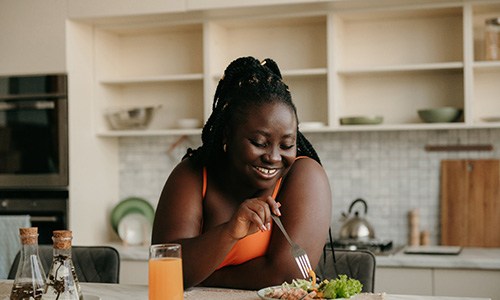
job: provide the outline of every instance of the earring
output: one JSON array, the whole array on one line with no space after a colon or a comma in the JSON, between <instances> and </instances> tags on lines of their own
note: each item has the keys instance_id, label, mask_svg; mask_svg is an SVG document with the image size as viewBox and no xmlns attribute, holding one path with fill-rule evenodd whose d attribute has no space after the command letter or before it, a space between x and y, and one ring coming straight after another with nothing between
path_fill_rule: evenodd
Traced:
<instances>
[{"instance_id":1,"label":"earring","mask_svg":"<svg viewBox=\"0 0 500 300\"><path fill-rule=\"evenodd\" d=\"M227 144L223 144L223 151L226 152L227 152Z\"/></svg>"}]
</instances>

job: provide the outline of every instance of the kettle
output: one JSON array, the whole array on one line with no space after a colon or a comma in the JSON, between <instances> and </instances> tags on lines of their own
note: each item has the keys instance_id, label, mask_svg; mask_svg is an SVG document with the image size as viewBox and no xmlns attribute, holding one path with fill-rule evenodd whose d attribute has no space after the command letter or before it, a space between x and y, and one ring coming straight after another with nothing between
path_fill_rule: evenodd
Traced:
<instances>
[{"instance_id":1,"label":"kettle","mask_svg":"<svg viewBox=\"0 0 500 300\"><path fill-rule=\"evenodd\" d=\"M355 204L359 203L363 204L364 208L364 217L367 213L367 206L366 202L362 199L357 199L351 203L348 211L349 215L342 213L343 216L346 220L342 226L340 230L340 239L366 240L375 238L375 233L373 228L369 222L364 218L359 216L359 212L355 211L353 216L352 211Z\"/></svg>"}]
</instances>

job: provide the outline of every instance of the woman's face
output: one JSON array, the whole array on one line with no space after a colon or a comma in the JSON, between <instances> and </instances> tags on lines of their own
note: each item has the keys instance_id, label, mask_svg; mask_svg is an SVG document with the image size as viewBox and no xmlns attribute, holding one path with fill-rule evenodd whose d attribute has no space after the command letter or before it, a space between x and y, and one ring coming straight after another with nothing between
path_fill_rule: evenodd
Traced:
<instances>
[{"instance_id":1,"label":"woman's face","mask_svg":"<svg viewBox=\"0 0 500 300\"><path fill-rule=\"evenodd\" d=\"M235 176L253 188L262 189L266 189L274 187L278 179L284 175L295 160L296 154L297 124L296 117L292 109L284 104L278 102L255 106L248 110L245 120L234 125L227 138L227 151L232 170L236 171Z\"/></svg>"}]
</instances>

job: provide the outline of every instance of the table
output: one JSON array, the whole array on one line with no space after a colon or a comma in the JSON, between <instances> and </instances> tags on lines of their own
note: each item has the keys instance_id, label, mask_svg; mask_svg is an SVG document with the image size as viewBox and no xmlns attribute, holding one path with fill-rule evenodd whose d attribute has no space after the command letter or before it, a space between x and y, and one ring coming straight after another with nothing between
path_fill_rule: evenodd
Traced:
<instances>
[{"instance_id":1,"label":"table","mask_svg":"<svg viewBox=\"0 0 500 300\"><path fill-rule=\"evenodd\" d=\"M89 283L81 283L82 290L84 295L94 295L98 296L103 300L146 300L148 297L148 291L147 286L143 285L109 284ZM251 291L219 288L194 288L184 292L185 299L198 300L258 300L260 299L255 291ZM402 295L397 295L387 294L385 300L487 300L486 298L454 297L432 296ZM11 280L0 280L0 300L8 300L13 281Z\"/></svg>"}]
</instances>

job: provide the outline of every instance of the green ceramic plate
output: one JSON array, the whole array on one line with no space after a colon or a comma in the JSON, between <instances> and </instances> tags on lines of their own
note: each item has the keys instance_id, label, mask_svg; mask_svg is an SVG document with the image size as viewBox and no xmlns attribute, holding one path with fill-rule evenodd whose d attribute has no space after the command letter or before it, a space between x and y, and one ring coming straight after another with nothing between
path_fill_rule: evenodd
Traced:
<instances>
[{"instance_id":1,"label":"green ceramic plate","mask_svg":"<svg viewBox=\"0 0 500 300\"><path fill-rule=\"evenodd\" d=\"M153 224L154 217L155 213L154 209L151 204L147 201L141 198L137 197L130 197L123 200L114 207L111 213L111 224L115 232L118 233L118 225L122 218L129 214L134 213L138 213L143 215Z\"/></svg>"}]
</instances>

